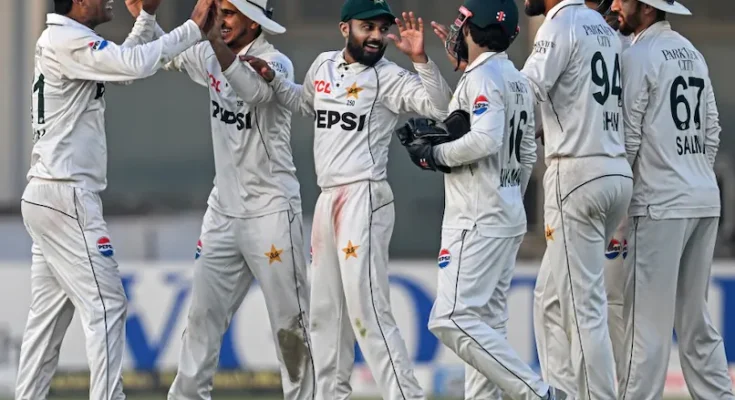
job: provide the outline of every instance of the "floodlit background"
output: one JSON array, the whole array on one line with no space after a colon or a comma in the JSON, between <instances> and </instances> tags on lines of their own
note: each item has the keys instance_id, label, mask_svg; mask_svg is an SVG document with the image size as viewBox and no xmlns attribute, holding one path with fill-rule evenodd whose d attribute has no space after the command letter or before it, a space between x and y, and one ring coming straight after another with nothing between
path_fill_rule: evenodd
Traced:
<instances>
[{"instance_id":1,"label":"floodlit background","mask_svg":"<svg viewBox=\"0 0 735 400\"><path fill-rule=\"evenodd\" d=\"M109 152L109 187L102 195L111 236L130 299L126 388L166 388L166 374L175 370L188 301L191 269L200 225L214 177L207 91L191 82L185 73L164 72L126 87L107 85L107 133ZM5 385L12 386L15 359L29 300L30 240L20 219L20 197L25 185L31 145L30 104L34 46L52 4L51 0L1 0L0 9L0 151L0 398ZM392 297L395 312L417 367L417 374L427 392L451 397L461 393L462 367L455 356L438 344L424 326L434 295L440 224L443 210L443 189L441 175L421 171L412 165L398 141L392 141L388 174L395 193L396 223L391 247L393 280ZM735 126L735 81L730 78L735 59L733 43L735 3L724 0L684 0L695 16L670 18L674 27L688 37L707 59L720 111L722 144L717 163L723 208L710 301L714 320L724 337L729 359L735 364L735 321L726 317L735 313L735 207L735 142L731 134ZM268 373L277 367L261 294L256 286L246 300L224 342L221 381L216 390L230 389L236 394L252 393L253 387L277 391L280 382ZM268 38L294 62L297 83L301 81L312 61L322 51L341 49L344 43L337 28L342 0L271 0L276 20L288 28L287 34ZM538 163L526 201L530 229L522 247L517 276L511 295L511 342L529 363L537 367L530 315L530 303L535 273L544 249L541 180L543 165ZM313 166L311 120L295 115L292 122L292 146L302 192L306 239L309 235L312 212L318 193ZM84 390L86 365L82 332L76 321L70 329L62 350L60 370L73 375L55 380L55 391ZM388 0L395 12L412 10L427 22L452 23L461 0ZM165 31L172 30L190 16L195 0L164 0L156 18ZM519 69L530 52L533 36L542 19L521 17L521 34L508 52ZM100 34L120 44L134 23L121 0L115 1L116 20L100 27ZM460 76L445 59L441 43L429 29L426 40L428 53L441 67L445 77L453 86ZM353 378L356 394L375 395L370 375L359 353ZM667 392L673 395L685 393L675 349L671 361ZM385 56L410 69L410 61L390 47Z\"/></svg>"}]
</instances>

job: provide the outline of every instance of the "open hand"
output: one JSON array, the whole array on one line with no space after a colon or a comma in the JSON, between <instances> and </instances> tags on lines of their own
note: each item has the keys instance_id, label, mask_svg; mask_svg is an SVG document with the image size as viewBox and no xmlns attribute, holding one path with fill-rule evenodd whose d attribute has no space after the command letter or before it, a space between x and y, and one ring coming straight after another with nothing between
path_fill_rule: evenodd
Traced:
<instances>
[{"instance_id":1,"label":"open hand","mask_svg":"<svg viewBox=\"0 0 735 400\"><path fill-rule=\"evenodd\" d=\"M445 26L432 21L431 24L435 34L436 34L445 46L447 56L450 61L451 65L457 66L457 60L454 55L450 53L449 49L446 49L446 41L449 34L449 29ZM463 60L459 63L458 70L463 71L467 68L467 62Z\"/></svg>"},{"instance_id":2,"label":"open hand","mask_svg":"<svg viewBox=\"0 0 735 400\"><path fill-rule=\"evenodd\" d=\"M223 14L221 11L221 7L217 6L218 0L215 0L215 9L216 7L214 21L212 25L207 33L207 38L210 42L214 42L222 39L221 29L223 22Z\"/></svg>"},{"instance_id":3,"label":"open hand","mask_svg":"<svg viewBox=\"0 0 735 400\"><path fill-rule=\"evenodd\" d=\"M387 35L395 44L398 49L409 57L415 63L424 63L428 62L424 47L424 24L421 18L416 19L413 12L402 12L403 22L397 17L395 21L399 30L399 36L392 34Z\"/></svg>"},{"instance_id":4,"label":"open hand","mask_svg":"<svg viewBox=\"0 0 735 400\"><path fill-rule=\"evenodd\" d=\"M275 77L275 73L273 69L267 64L267 62L259 58L247 55L242 55L244 56L240 56L240 60L243 61L248 62L251 66L262 78L268 82L271 82Z\"/></svg>"},{"instance_id":5,"label":"open hand","mask_svg":"<svg viewBox=\"0 0 735 400\"><path fill-rule=\"evenodd\" d=\"M218 7L218 5L215 0L198 0L191 15L191 18L199 27L205 37L214 24Z\"/></svg>"},{"instance_id":6,"label":"open hand","mask_svg":"<svg viewBox=\"0 0 735 400\"><path fill-rule=\"evenodd\" d=\"M143 0L125 0L125 4L128 10L133 17L136 18L139 16L140 12L143 8Z\"/></svg>"}]
</instances>

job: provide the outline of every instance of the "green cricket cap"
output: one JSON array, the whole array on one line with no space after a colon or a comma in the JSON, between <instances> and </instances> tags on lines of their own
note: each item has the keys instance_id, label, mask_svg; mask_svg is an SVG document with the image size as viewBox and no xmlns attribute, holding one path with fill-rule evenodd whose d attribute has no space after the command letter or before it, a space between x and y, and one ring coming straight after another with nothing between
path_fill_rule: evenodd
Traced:
<instances>
[{"instance_id":1,"label":"green cricket cap","mask_svg":"<svg viewBox=\"0 0 735 400\"><path fill-rule=\"evenodd\" d=\"M395 16L392 12L386 0L346 0L341 9L341 21L346 22L352 19L367 20L382 16L386 16L390 18L391 22L394 22Z\"/></svg>"}]
</instances>

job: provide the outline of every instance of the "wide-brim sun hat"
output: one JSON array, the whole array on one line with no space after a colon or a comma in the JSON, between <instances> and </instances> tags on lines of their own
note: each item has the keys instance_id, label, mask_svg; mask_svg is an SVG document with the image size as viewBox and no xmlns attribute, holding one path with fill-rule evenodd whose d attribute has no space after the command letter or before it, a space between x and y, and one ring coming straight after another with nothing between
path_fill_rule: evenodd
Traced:
<instances>
[{"instance_id":1,"label":"wide-brim sun hat","mask_svg":"<svg viewBox=\"0 0 735 400\"><path fill-rule=\"evenodd\" d=\"M659 10L663 11L667 13L679 15L692 15L691 11L686 7L680 3L676 1L672 0L638 0L641 2L649 5Z\"/></svg>"},{"instance_id":2,"label":"wide-brim sun hat","mask_svg":"<svg viewBox=\"0 0 735 400\"><path fill-rule=\"evenodd\" d=\"M272 10L268 4L268 0L229 0L241 13L260 25L263 31L272 35L282 34L286 32L286 28L271 19Z\"/></svg>"}]
</instances>

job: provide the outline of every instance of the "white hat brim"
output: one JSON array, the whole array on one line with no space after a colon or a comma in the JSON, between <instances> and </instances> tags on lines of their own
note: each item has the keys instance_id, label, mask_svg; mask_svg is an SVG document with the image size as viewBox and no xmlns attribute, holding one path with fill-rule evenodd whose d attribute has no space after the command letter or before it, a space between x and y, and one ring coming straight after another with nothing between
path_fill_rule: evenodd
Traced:
<instances>
[{"instance_id":1,"label":"white hat brim","mask_svg":"<svg viewBox=\"0 0 735 400\"><path fill-rule=\"evenodd\" d=\"M676 1L670 3L664 0L638 0L640 1L667 13L679 15L692 15L691 11L686 7L680 3Z\"/></svg>"},{"instance_id":2,"label":"white hat brim","mask_svg":"<svg viewBox=\"0 0 735 400\"><path fill-rule=\"evenodd\" d=\"M262 30L268 34L273 35L282 34L286 32L286 28L267 17L262 9L244 0L230 0L231 3L243 14L261 26Z\"/></svg>"}]
</instances>

